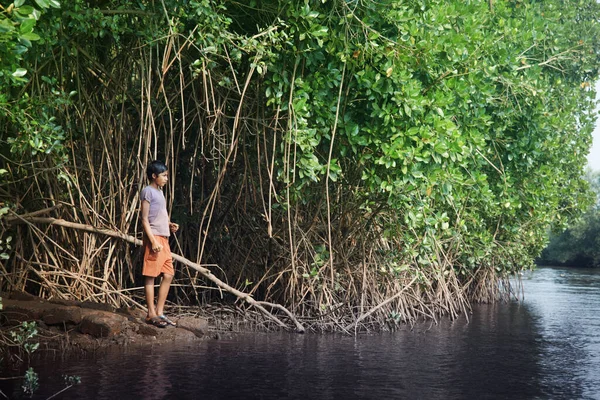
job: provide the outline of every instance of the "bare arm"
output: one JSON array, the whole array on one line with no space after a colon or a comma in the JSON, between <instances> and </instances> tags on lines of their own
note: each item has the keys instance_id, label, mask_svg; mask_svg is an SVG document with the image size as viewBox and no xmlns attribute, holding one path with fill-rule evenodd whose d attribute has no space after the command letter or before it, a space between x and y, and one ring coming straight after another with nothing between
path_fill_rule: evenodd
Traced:
<instances>
[{"instance_id":1,"label":"bare arm","mask_svg":"<svg viewBox=\"0 0 600 400\"><path fill-rule=\"evenodd\" d=\"M152 250L156 252L160 251L163 247L157 241L152 232L151 229L148 217L149 215L150 203L144 200L141 204L141 213L142 225L144 232L146 236L150 242L152 247Z\"/></svg>"}]
</instances>

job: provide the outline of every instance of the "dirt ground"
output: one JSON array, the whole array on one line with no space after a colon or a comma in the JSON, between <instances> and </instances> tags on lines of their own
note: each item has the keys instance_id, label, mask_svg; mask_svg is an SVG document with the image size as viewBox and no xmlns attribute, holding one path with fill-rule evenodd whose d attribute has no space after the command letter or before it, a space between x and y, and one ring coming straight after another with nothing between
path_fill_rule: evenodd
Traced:
<instances>
[{"instance_id":1,"label":"dirt ground","mask_svg":"<svg viewBox=\"0 0 600 400\"><path fill-rule=\"evenodd\" d=\"M0 312L0 326L3 331L13 330L25 321L35 321L39 332L34 339L40 343L40 348L70 350L93 351L111 346L146 345L166 343L174 341L189 342L207 339L219 334L210 334L207 319L187 316L169 316L178 325L161 328L145 323L145 311L129 308L115 309L105 304L97 303L59 300L49 301L21 292L1 293L3 308Z\"/></svg>"}]
</instances>

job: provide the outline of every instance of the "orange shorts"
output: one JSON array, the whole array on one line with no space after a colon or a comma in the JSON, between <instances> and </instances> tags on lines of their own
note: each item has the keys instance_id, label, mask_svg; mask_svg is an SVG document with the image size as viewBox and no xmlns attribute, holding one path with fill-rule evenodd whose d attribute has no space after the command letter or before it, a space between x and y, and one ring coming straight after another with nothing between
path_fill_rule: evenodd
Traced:
<instances>
[{"instance_id":1,"label":"orange shorts","mask_svg":"<svg viewBox=\"0 0 600 400\"><path fill-rule=\"evenodd\" d=\"M173 262L168 239L167 237L159 236L154 236L161 246L162 244L162 250L158 252L153 252L151 244L146 238L144 241L144 261L142 274L145 276L156 277L163 273L165 274L174 275L174 271Z\"/></svg>"}]
</instances>

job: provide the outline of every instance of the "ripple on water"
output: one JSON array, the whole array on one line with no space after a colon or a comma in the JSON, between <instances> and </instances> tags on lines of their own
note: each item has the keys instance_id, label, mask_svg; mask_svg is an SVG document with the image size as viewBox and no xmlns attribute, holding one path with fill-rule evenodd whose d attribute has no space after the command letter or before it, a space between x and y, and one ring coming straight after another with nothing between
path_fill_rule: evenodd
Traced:
<instances>
[{"instance_id":1,"label":"ripple on water","mask_svg":"<svg viewBox=\"0 0 600 400\"><path fill-rule=\"evenodd\" d=\"M497 399L600 399L600 300L600 271L557 268L541 268L523 276L525 299L521 302L475 306L467 324L463 318L453 322L442 319L438 325L423 324L391 334L364 335L357 338L337 335L251 334L224 341L208 341L194 346L174 344L168 348L130 349L83 358L41 360L35 367L39 372L42 386L40 397L61 388L59 374L81 375L83 384L64 393L61 399L237 399Z\"/></svg>"}]
</instances>

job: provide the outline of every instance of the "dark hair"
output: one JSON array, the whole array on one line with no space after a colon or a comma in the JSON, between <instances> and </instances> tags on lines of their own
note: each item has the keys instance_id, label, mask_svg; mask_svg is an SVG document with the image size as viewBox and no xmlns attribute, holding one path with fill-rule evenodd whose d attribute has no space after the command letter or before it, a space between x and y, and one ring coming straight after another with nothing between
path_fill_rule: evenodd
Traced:
<instances>
[{"instance_id":1,"label":"dark hair","mask_svg":"<svg viewBox=\"0 0 600 400\"><path fill-rule=\"evenodd\" d=\"M156 160L150 163L147 167L146 173L149 180L153 181L153 173L157 176L169 169L167 167L163 162Z\"/></svg>"}]
</instances>

